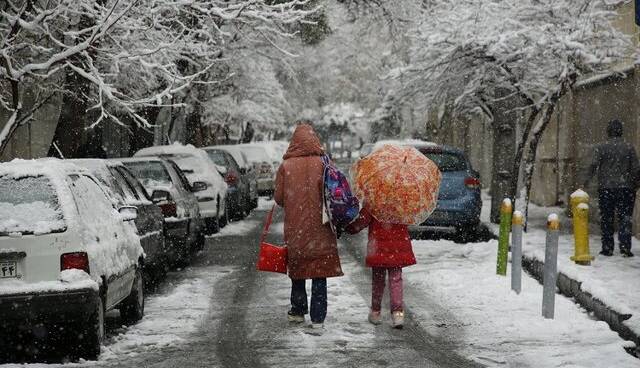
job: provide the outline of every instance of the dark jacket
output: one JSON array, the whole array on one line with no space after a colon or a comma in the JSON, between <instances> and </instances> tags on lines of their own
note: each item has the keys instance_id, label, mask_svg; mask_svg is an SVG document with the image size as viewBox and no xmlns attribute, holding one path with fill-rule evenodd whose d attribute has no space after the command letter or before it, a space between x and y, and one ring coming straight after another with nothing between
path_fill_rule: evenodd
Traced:
<instances>
[{"instance_id":1,"label":"dark jacket","mask_svg":"<svg viewBox=\"0 0 640 368\"><path fill-rule=\"evenodd\" d=\"M301 124L295 130L283 162L280 166L276 176L275 197L276 203L284 207L285 216L284 223L284 232L285 242L288 248L288 274L291 279L306 279L342 276L342 272L338 252L336 237L328 224L323 224L323 202L322 198L324 166L321 159L323 150L319 140L310 125Z\"/></svg>"},{"instance_id":2,"label":"dark jacket","mask_svg":"<svg viewBox=\"0 0 640 368\"><path fill-rule=\"evenodd\" d=\"M598 181L598 187L601 189L608 189L627 188L635 190L637 189L640 166L636 152L632 145L623 141L622 138L614 137L595 147L593 160L588 171L585 186L590 182L592 178L596 177Z\"/></svg>"}]
</instances>

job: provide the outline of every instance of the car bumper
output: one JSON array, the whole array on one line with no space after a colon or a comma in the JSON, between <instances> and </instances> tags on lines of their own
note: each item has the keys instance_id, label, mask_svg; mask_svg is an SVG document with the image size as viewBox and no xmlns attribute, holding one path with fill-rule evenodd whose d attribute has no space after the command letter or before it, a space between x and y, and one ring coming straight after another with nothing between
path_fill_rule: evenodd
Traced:
<instances>
[{"instance_id":1,"label":"car bumper","mask_svg":"<svg viewBox=\"0 0 640 368\"><path fill-rule=\"evenodd\" d=\"M40 327L47 324L75 322L81 323L87 320L96 308L98 291L93 289L80 289L55 292L48 292L24 294L0 295L0 330L16 329L29 333L36 326Z\"/></svg>"},{"instance_id":2,"label":"car bumper","mask_svg":"<svg viewBox=\"0 0 640 368\"><path fill-rule=\"evenodd\" d=\"M274 179L272 178L259 178L257 181L257 190L259 194L270 193L274 192Z\"/></svg>"}]
</instances>

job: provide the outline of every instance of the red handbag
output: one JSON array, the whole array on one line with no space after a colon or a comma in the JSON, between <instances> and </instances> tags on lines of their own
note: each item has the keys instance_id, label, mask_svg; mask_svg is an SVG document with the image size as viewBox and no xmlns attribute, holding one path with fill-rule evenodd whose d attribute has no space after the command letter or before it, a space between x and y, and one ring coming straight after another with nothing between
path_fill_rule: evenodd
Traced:
<instances>
[{"instance_id":1,"label":"red handbag","mask_svg":"<svg viewBox=\"0 0 640 368\"><path fill-rule=\"evenodd\" d=\"M281 246L268 243L265 240L272 222L273 213L275 209L275 204L274 206L267 216L260 242L259 256L257 263L257 270L270 272L287 273L287 258L288 252L286 246Z\"/></svg>"}]
</instances>

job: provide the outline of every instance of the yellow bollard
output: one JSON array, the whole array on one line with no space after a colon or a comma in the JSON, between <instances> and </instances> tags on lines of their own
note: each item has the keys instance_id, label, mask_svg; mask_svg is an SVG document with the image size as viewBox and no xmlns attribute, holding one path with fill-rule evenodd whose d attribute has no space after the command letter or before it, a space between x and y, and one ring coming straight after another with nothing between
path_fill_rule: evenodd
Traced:
<instances>
[{"instance_id":1,"label":"yellow bollard","mask_svg":"<svg viewBox=\"0 0 640 368\"><path fill-rule=\"evenodd\" d=\"M579 189L570 196L570 201L573 217L574 243L574 256L571 257L571 260L580 265L590 265L594 257L590 255L589 242L589 197L587 193Z\"/></svg>"}]
</instances>

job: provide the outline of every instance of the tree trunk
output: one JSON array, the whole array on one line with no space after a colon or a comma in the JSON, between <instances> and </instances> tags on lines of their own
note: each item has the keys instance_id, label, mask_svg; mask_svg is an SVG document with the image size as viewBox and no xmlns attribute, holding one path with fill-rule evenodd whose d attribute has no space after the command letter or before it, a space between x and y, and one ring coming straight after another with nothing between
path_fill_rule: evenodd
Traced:
<instances>
[{"instance_id":1,"label":"tree trunk","mask_svg":"<svg viewBox=\"0 0 640 368\"><path fill-rule=\"evenodd\" d=\"M507 91L498 91L496 96L499 100L496 104L493 112L494 120L492 125L493 131L493 163L491 185L491 221L495 223L499 223L500 217L500 205L504 198L513 198L511 187L512 180L517 180L518 172L513 172L514 162L514 157L516 142L516 127L519 113L516 109L518 105L518 99L514 97L505 97L510 93Z\"/></svg>"},{"instance_id":2,"label":"tree trunk","mask_svg":"<svg viewBox=\"0 0 640 368\"><path fill-rule=\"evenodd\" d=\"M533 134L529 143L525 164L524 183L526 191L526 195L525 200L526 204L525 213L525 231L526 231L528 220L528 210L530 199L530 195L532 184L532 179L535 167L535 163L537 155L537 149L542 136L550 122L556 107L561 97L565 95L572 87L576 80L576 76L572 74L562 81L559 88L552 94L547 103L539 122L532 133Z\"/></svg>"},{"instance_id":3,"label":"tree trunk","mask_svg":"<svg viewBox=\"0 0 640 368\"><path fill-rule=\"evenodd\" d=\"M59 157L61 153L66 158L71 158L75 157L78 150L82 143L82 136L85 124L89 119L87 110L89 106L88 96L90 92L90 82L80 76L71 70L68 70L65 77L64 88L65 92L63 97L61 110L51 146L49 150L48 156L55 157Z\"/></svg>"}]
</instances>

